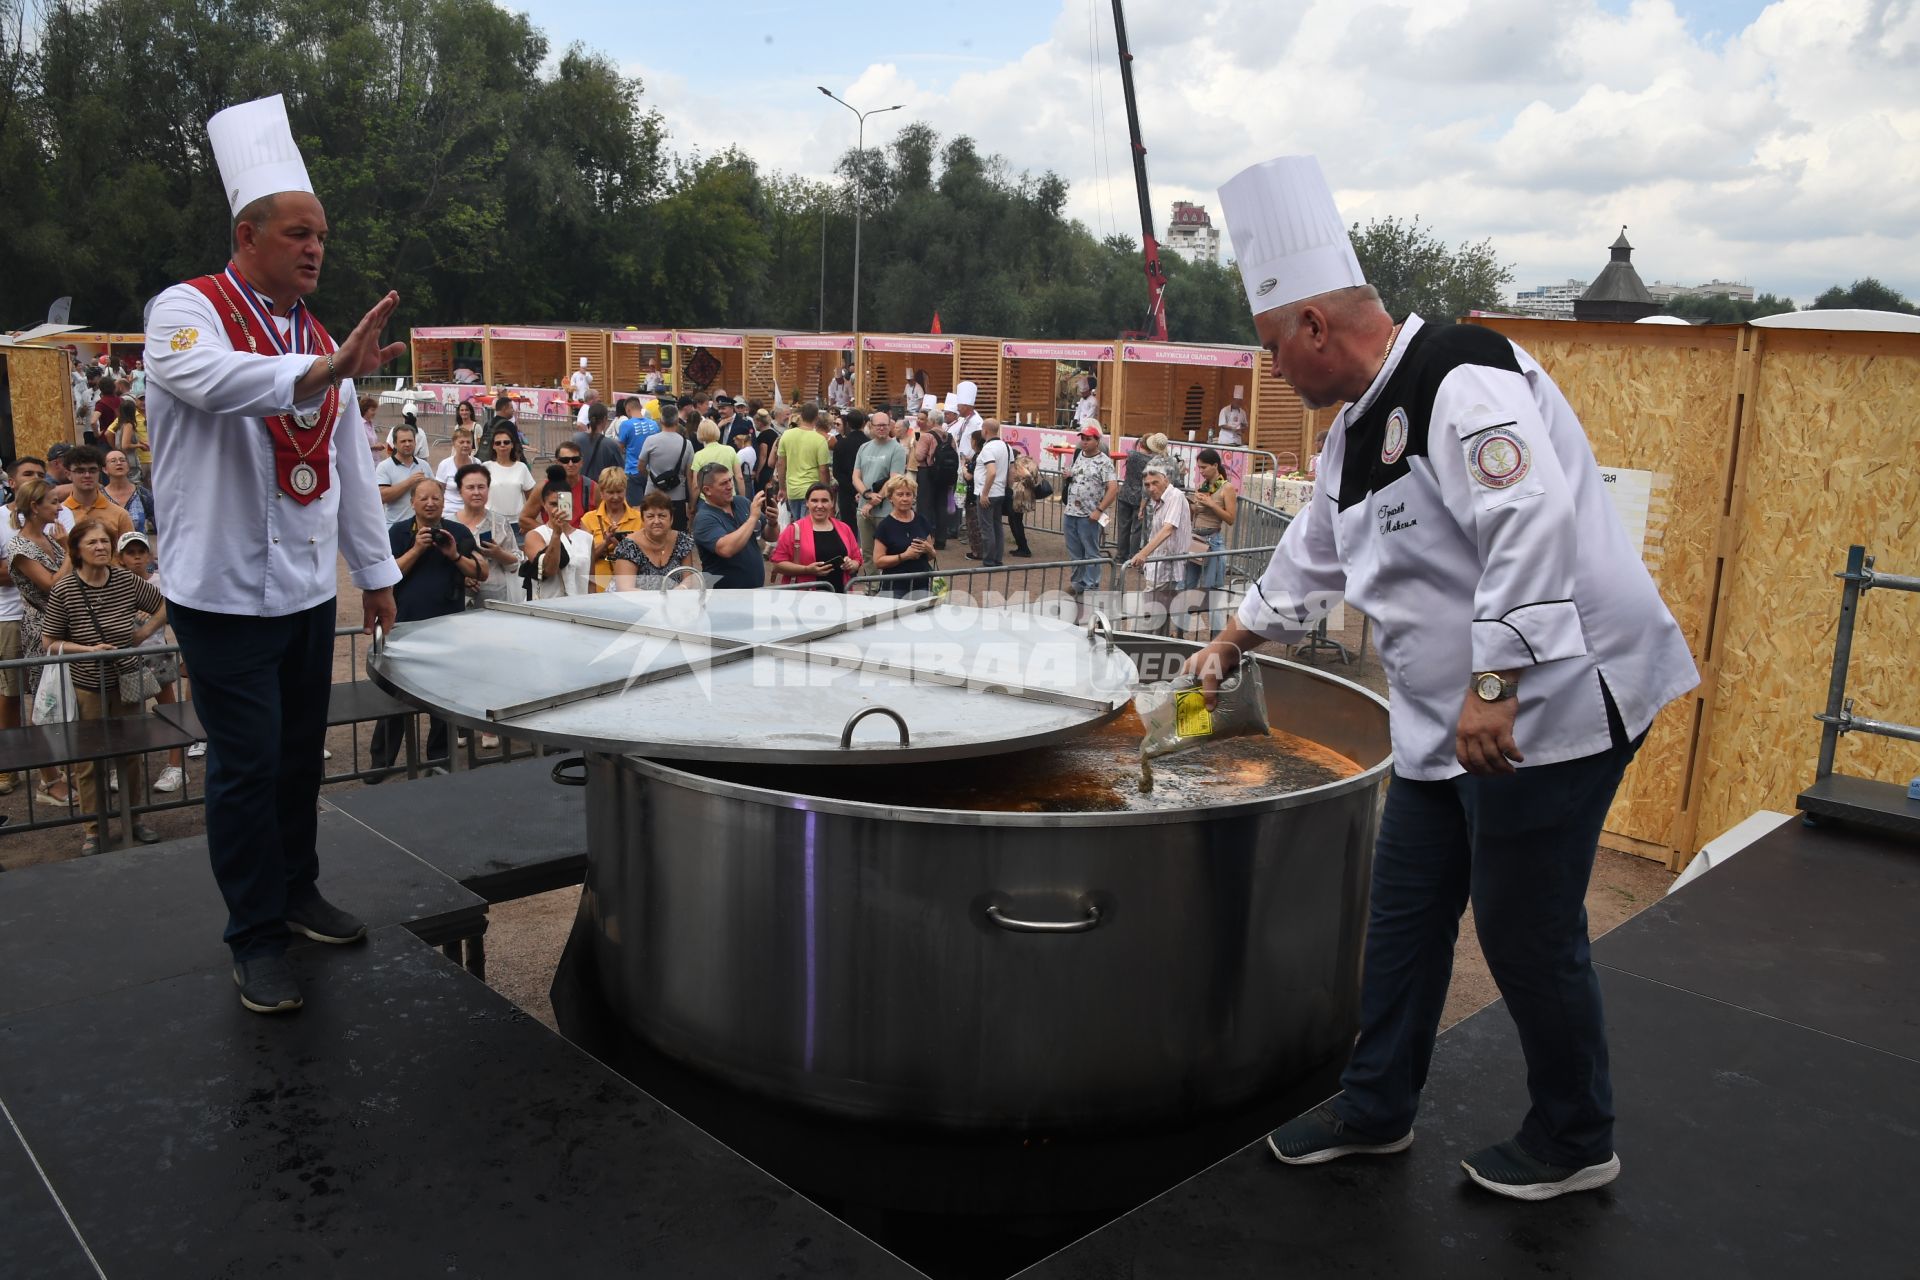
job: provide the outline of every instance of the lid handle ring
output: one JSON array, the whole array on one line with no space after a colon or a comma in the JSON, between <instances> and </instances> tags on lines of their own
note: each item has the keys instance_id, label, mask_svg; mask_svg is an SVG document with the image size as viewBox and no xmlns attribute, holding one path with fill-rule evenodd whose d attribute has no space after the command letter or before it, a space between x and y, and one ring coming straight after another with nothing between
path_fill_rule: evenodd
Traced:
<instances>
[{"instance_id":1,"label":"lid handle ring","mask_svg":"<svg viewBox=\"0 0 1920 1280\"><path fill-rule=\"evenodd\" d=\"M1091 612L1086 628L1090 644L1096 644L1104 638L1111 645L1114 632L1112 624L1108 616L1103 610L1095 609Z\"/></svg>"},{"instance_id":2,"label":"lid handle ring","mask_svg":"<svg viewBox=\"0 0 1920 1280\"><path fill-rule=\"evenodd\" d=\"M910 745L910 737L908 728L904 719L897 711L883 705L874 705L859 710L849 717L840 736L840 747L844 750L850 749L853 732L858 723L869 716L877 714L888 716L896 725L899 732L899 746L904 747Z\"/></svg>"},{"instance_id":3,"label":"lid handle ring","mask_svg":"<svg viewBox=\"0 0 1920 1280\"><path fill-rule=\"evenodd\" d=\"M680 584L676 580L676 575L687 574L694 575L699 584L699 607L705 607L709 584L705 576L692 565L679 565L669 571L663 576L672 586L676 587Z\"/></svg>"}]
</instances>

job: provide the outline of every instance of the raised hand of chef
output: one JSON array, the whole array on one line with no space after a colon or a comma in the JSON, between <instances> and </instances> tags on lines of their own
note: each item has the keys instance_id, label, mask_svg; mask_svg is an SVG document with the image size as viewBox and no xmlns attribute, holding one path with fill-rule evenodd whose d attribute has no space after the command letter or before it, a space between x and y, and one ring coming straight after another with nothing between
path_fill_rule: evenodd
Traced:
<instances>
[{"instance_id":1,"label":"raised hand of chef","mask_svg":"<svg viewBox=\"0 0 1920 1280\"><path fill-rule=\"evenodd\" d=\"M1471 686L1465 697L1456 730L1456 754L1461 764L1473 775L1490 776L1516 773L1515 764L1525 760L1513 737L1518 705L1517 696L1508 696L1496 701L1486 701Z\"/></svg>"}]
</instances>

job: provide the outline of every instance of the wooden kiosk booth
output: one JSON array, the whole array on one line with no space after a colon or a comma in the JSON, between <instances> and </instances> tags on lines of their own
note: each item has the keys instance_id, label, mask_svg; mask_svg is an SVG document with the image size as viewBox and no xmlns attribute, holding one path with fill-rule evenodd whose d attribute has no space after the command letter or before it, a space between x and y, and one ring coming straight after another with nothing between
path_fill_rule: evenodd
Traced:
<instances>
[{"instance_id":1,"label":"wooden kiosk booth","mask_svg":"<svg viewBox=\"0 0 1920 1280\"><path fill-rule=\"evenodd\" d=\"M1118 427L1109 400L1116 387L1115 370L1116 343L1110 342L1040 342L1008 341L1001 344L1002 364L1000 407L1002 420L1062 429L1070 427L1084 375L1092 377L1100 405L1099 422L1113 435Z\"/></svg>"},{"instance_id":2,"label":"wooden kiosk booth","mask_svg":"<svg viewBox=\"0 0 1920 1280\"><path fill-rule=\"evenodd\" d=\"M521 327L511 326L487 326L485 380L495 395L511 395L526 410L547 418L571 416L568 380L584 359L595 389L605 397L610 387L609 334L604 328L587 326Z\"/></svg>"},{"instance_id":3,"label":"wooden kiosk booth","mask_svg":"<svg viewBox=\"0 0 1920 1280\"><path fill-rule=\"evenodd\" d=\"M410 331L410 367L413 386L422 399L431 399L438 410L450 413L463 398L485 402L488 388L484 381L485 359L485 325L420 327Z\"/></svg>"},{"instance_id":4,"label":"wooden kiosk booth","mask_svg":"<svg viewBox=\"0 0 1920 1280\"><path fill-rule=\"evenodd\" d=\"M914 369L924 374L928 395L941 399L962 381L974 381L978 391L978 409L983 415L1000 416L1000 394L1003 383L1001 339L980 336L911 334L907 335L871 335L861 338L856 403L892 407L902 403L907 369Z\"/></svg>"},{"instance_id":5,"label":"wooden kiosk booth","mask_svg":"<svg viewBox=\"0 0 1920 1280\"><path fill-rule=\"evenodd\" d=\"M666 379L668 393L677 392L675 348L675 335L673 330L630 327L609 332L609 386L612 398L640 393L649 362L654 362Z\"/></svg>"},{"instance_id":6,"label":"wooden kiosk booth","mask_svg":"<svg viewBox=\"0 0 1920 1280\"><path fill-rule=\"evenodd\" d=\"M673 389L679 395L701 390L716 391L723 388L731 393L746 384L749 334L738 331L680 330L675 333Z\"/></svg>"},{"instance_id":7,"label":"wooden kiosk booth","mask_svg":"<svg viewBox=\"0 0 1920 1280\"><path fill-rule=\"evenodd\" d=\"M835 372L843 367L853 367L856 349L854 335L848 333L786 334L773 336L773 375L786 399L795 405L810 400L826 405L830 385ZM855 394L855 403L868 403Z\"/></svg>"},{"instance_id":8,"label":"wooden kiosk booth","mask_svg":"<svg viewBox=\"0 0 1920 1280\"><path fill-rule=\"evenodd\" d=\"M1251 405L1259 352L1253 348L1141 342L1121 344L1121 362L1109 404L1116 406L1117 433L1135 438L1163 431L1170 441L1206 444L1222 409L1234 401L1234 388L1240 391L1239 403L1248 406L1249 425L1246 445L1261 447Z\"/></svg>"},{"instance_id":9,"label":"wooden kiosk booth","mask_svg":"<svg viewBox=\"0 0 1920 1280\"><path fill-rule=\"evenodd\" d=\"M103 351L108 353L120 367L128 367L132 360L143 355L145 340L144 333L114 333L90 331L70 331L45 340L50 344L73 348L82 361L92 364Z\"/></svg>"}]
</instances>

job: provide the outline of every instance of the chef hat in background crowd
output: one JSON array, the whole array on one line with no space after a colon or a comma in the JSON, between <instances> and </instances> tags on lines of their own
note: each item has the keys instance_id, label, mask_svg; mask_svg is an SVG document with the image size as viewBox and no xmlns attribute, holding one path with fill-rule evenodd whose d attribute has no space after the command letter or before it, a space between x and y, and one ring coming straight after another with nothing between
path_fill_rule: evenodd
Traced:
<instances>
[{"instance_id":1,"label":"chef hat in background crowd","mask_svg":"<svg viewBox=\"0 0 1920 1280\"><path fill-rule=\"evenodd\" d=\"M961 381L957 385L953 394L958 405L968 408L975 406L977 402L977 388L975 383L971 381Z\"/></svg>"},{"instance_id":2,"label":"chef hat in background crowd","mask_svg":"<svg viewBox=\"0 0 1920 1280\"><path fill-rule=\"evenodd\" d=\"M292 135L283 97L277 94L224 109L213 116L206 126L232 216L259 198L284 192L314 192L307 171Z\"/></svg>"},{"instance_id":3,"label":"chef hat in background crowd","mask_svg":"<svg viewBox=\"0 0 1920 1280\"><path fill-rule=\"evenodd\" d=\"M943 411L949 413L959 413L961 405L958 391L947 393L942 404Z\"/></svg>"},{"instance_id":4,"label":"chef hat in background crowd","mask_svg":"<svg viewBox=\"0 0 1920 1280\"><path fill-rule=\"evenodd\" d=\"M1343 220L1317 160L1314 156L1284 156L1247 168L1229 180L1218 192L1234 253L1252 311L1257 314L1338 289L1366 284Z\"/></svg>"}]
</instances>

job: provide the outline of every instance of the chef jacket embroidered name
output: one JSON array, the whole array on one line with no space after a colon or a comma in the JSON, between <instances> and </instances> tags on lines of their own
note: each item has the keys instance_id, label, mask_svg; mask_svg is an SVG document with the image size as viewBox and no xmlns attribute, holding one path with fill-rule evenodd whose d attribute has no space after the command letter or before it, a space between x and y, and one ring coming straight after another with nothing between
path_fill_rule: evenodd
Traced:
<instances>
[{"instance_id":1,"label":"chef jacket embroidered name","mask_svg":"<svg viewBox=\"0 0 1920 1280\"><path fill-rule=\"evenodd\" d=\"M1629 735L1643 733L1660 707L1698 682L1689 649L1612 507L1578 417L1537 362L1501 334L1481 326L1428 326L1410 316L1374 384L1335 418L1321 457L1313 499L1294 521L1238 613L1242 624L1271 639L1298 640L1318 601L1336 592L1371 619L1390 687L1394 768L1400 776L1433 781L1461 774L1454 735L1472 673L1521 668L1515 736L1528 768L1598 753L1610 745L1602 683L1614 699Z\"/></svg>"},{"instance_id":2,"label":"chef jacket embroidered name","mask_svg":"<svg viewBox=\"0 0 1920 1280\"><path fill-rule=\"evenodd\" d=\"M291 308L288 338L283 340L266 305L230 264L225 272L188 280L188 285L206 297L224 326L233 350L271 356L312 352L325 355L336 350L336 343L301 301ZM273 444L277 485L284 494L305 505L325 494L331 485L328 446L341 409L337 382L326 390L317 414L309 417L291 412L262 419Z\"/></svg>"}]
</instances>

